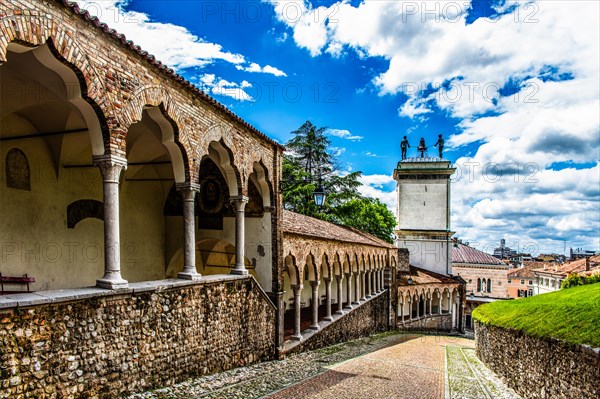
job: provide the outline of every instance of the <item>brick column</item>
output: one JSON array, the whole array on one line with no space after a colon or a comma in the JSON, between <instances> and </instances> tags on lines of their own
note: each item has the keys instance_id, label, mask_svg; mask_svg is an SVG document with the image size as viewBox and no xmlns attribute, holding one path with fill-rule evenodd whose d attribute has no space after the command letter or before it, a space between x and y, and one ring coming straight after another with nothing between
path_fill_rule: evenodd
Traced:
<instances>
[{"instance_id":1,"label":"brick column","mask_svg":"<svg viewBox=\"0 0 600 399\"><path fill-rule=\"evenodd\" d=\"M295 315L294 324L294 333L291 338L294 340L301 340L302 337L301 332L301 293L304 285L299 284L293 286L294 300L294 317Z\"/></svg>"},{"instance_id":2,"label":"brick column","mask_svg":"<svg viewBox=\"0 0 600 399\"><path fill-rule=\"evenodd\" d=\"M336 275L335 278L336 278L337 286L337 309L336 314L340 315L344 315L343 308L343 286L342 288L343 275Z\"/></svg>"},{"instance_id":3,"label":"brick column","mask_svg":"<svg viewBox=\"0 0 600 399\"><path fill-rule=\"evenodd\" d=\"M312 323L310 328L314 330L319 330L318 310L319 304L319 282L315 281L311 281L312 293Z\"/></svg>"},{"instance_id":4,"label":"brick column","mask_svg":"<svg viewBox=\"0 0 600 399\"><path fill-rule=\"evenodd\" d=\"M104 213L104 242L105 246L104 251L105 263L104 274L102 278L95 281L98 287L110 289L120 289L128 287L128 282L122 278L120 267L120 230L119 207L119 181L121 173L127 168L127 159L113 155L94 156L93 163L100 168L103 181Z\"/></svg>"},{"instance_id":5,"label":"brick column","mask_svg":"<svg viewBox=\"0 0 600 399\"><path fill-rule=\"evenodd\" d=\"M200 280L202 275L197 272L196 264L195 217L195 198L196 194L199 189L199 185L192 183L185 183L177 186L177 189L181 192L183 199L184 238L184 268L182 272L178 273L178 278L189 280Z\"/></svg>"},{"instance_id":6,"label":"brick column","mask_svg":"<svg viewBox=\"0 0 600 399\"><path fill-rule=\"evenodd\" d=\"M230 201L234 205L235 211L236 226L235 235L235 248L236 252L235 259L235 265L230 274L241 275L248 275L248 271L245 267L244 261L245 251L245 206L248 201L248 197L241 195L236 197L232 197Z\"/></svg>"},{"instance_id":7,"label":"brick column","mask_svg":"<svg viewBox=\"0 0 600 399\"><path fill-rule=\"evenodd\" d=\"M349 274L345 274L346 278L346 293L347 305L343 308L346 310L351 310L352 308L351 294L352 278L352 274L348 273Z\"/></svg>"},{"instance_id":8,"label":"brick column","mask_svg":"<svg viewBox=\"0 0 600 399\"><path fill-rule=\"evenodd\" d=\"M331 278L325 278L324 281L325 281L326 301L326 315L324 319L328 321L332 321L333 319L332 315L331 302L331 282L332 282Z\"/></svg>"}]
</instances>

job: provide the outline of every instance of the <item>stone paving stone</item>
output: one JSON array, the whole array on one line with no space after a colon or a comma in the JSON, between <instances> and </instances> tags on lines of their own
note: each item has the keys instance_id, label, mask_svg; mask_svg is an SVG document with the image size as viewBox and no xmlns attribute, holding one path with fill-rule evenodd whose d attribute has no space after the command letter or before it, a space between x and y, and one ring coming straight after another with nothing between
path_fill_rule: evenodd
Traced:
<instances>
[{"instance_id":1,"label":"stone paving stone","mask_svg":"<svg viewBox=\"0 0 600 399\"><path fill-rule=\"evenodd\" d=\"M168 387L130 396L129 399L169 399L192 398L215 399L244 399L257 398L280 399L445 399L445 391L449 394L446 399L519 399L517 395L502 384L475 356L472 340L454 337L407 334L393 332L378 335L291 356L281 361L266 362L213 375L193 379Z\"/></svg>"}]
</instances>

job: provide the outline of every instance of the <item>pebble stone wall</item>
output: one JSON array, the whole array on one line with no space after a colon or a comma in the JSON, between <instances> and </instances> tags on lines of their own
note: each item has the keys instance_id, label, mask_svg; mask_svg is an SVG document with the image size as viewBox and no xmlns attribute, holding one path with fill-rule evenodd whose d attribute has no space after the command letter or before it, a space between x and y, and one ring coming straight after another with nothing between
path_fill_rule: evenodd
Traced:
<instances>
[{"instance_id":1,"label":"pebble stone wall","mask_svg":"<svg viewBox=\"0 0 600 399\"><path fill-rule=\"evenodd\" d=\"M114 398L126 394L181 381L189 377L207 374L274 358L275 338L275 309L252 277L209 284L203 283L167 290L156 289L144 292L109 296L68 303L40 305L29 308L13 308L0 311L0 398Z\"/></svg>"},{"instance_id":2,"label":"pebble stone wall","mask_svg":"<svg viewBox=\"0 0 600 399\"><path fill-rule=\"evenodd\" d=\"M570 345L554 339L535 338L526 334L480 323L475 321L475 342L477 355L489 368L502 377L507 384L525 399L590 399L600 397L600 350L578 345Z\"/></svg>"}]
</instances>

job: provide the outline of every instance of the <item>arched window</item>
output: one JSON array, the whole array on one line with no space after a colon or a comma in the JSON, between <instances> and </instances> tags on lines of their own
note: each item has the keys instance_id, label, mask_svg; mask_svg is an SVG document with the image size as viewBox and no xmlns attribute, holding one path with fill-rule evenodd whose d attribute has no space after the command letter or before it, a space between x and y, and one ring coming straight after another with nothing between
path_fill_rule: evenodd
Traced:
<instances>
[{"instance_id":1,"label":"arched window","mask_svg":"<svg viewBox=\"0 0 600 399\"><path fill-rule=\"evenodd\" d=\"M478 278L477 281L477 292L481 292L481 278Z\"/></svg>"},{"instance_id":2,"label":"arched window","mask_svg":"<svg viewBox=\"0 0 600 399\"><path fill-rule=\"evenodd\" d=\"M492 283L491 279L488 278L487 283L487 292L490 293L492 292Z\"/></svg>"},{"instance_id":3,"label":"arched window","mask_svg":"<svg viewBox=\"0 0 600 399\"><path fill-rule=\"evenodd\" d=\"M31 190L30 183L30 170L27 158L23 151L17 148L10 149L6 156L6 187L29 191Z\"/></svg>"}]
</instances>

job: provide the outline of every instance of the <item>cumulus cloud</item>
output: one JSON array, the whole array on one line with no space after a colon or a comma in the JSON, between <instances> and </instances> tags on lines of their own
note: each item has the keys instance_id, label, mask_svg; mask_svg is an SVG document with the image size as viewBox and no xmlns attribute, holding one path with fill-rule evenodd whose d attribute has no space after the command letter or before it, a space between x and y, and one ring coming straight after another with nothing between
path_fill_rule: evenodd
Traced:
<instances>
[{"instance_id":1,"label":"cumulus cloud","mask_svg":"<svg viewBox=\"0 0 600 399\"><path fill-rule=\"evenodd\" d=\"M352 141L359 141L363 139L363 136L355 135L353 135L350 131L342 129L326 129L326 134L344 139L346 139Z\"/></svg>"},{"instance_id":2,"label":"cumulus cloud","mask_svg":"<svg viewBox=\"0 0 600 399\"><path fill-rule=\"evenodd\" d=\"M267 65L264 67L262 67L256 63L252 63L246 66L240 65L236 65L236 69L254 73L264 73L271 74L278 77L286 77L287 75L286 73L277 68Z\"/></svg>"},{"instance_id":3,"label":"cumulus cloud","mask_svg":"<svg viewBox=\"0 0 600 399\"><path fill-rule=\"evenodd\" d=\"M387 69L373 77L372 82L381 96L397 96L399 116L419 120L439 110L458 120L458 132L447 140L447 147L460 151L468 146L475 154L456 160L463 168L460 179L455 176L453 191L453 228L472 242L497 242L504 236L522 248L544 248L562 252L563 243L598 249L600 245L600 172L598 168L600 149L600 86L599 77L600 39L597 33L600 11L599 2L506 1L494 6L496 13L492 18L477 18L472 15L470 4L450 1L422 2L366 1L358 3L339 1L324 7L316 7L308 1L281 2L273 0L279 20L291 29L295 43L314 56L328 54L338 57L351 50L361 57L378 57L388 61ZM389 186L381 193L368 183L363 189L373 194L394 196ZM563 163L575 166L556 171L554 165Z\"/></svg>"},{"instance_id":4,"label":"cumulus cloud","mask_svg":"<svg viewBox=\"0 0 600 399\"><path fill-rule=\"evenodd\" d=\"M258 72L272 74L276 76L287 76L284 72L270 65L263 67L246 59L244 55L227 51L219 44L209 42L191 32L185 27L169 23L155 21L147 14L139 12L128 10L129 0L108 0L104 1L90 0L78 0L80 7L118 31L150 53L163 63L175 69L181 69L193 67L204 67L217 61L223 61L235 65L238 69L249 72Z\"/></svg>"},{"instance_id":5,"label":"cumulus cloud","mask_svg":"<svg viewBox=\"0 0 600 399\"><path fill-rule=\"evenodd\" d=\"M231 82L221 78L217 78L214 74L205 74L200 77L200 86L204 91L212 93L212 94L225 96L233 98L239 101L251 101L255 100L244 90L253 87L248 81L242 81L241 83Z\"/></svg>"}]
</instances>

